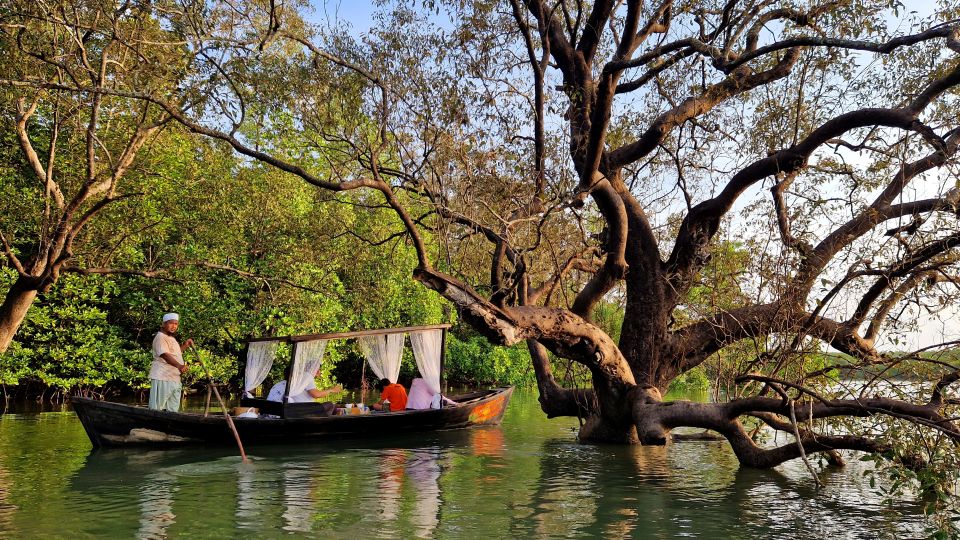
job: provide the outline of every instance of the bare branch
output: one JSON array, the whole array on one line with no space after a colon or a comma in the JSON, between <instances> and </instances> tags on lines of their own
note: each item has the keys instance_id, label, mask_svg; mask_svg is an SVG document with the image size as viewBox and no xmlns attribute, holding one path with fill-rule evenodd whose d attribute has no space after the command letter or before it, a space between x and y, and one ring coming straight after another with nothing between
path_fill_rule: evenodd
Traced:
<instances>
[{"instance_id":1,"label":"bare branch","mask_svg":"<svg viewBox=\"0 0 960 540\"><path fill-rule=\"evenodd\" d=\"M43 165L34 149L27 132L27 123L36 110L39 102L38 96L28 106L24 98L18 99L15 129L17 134L18 141L26 159L38 179L52 194L58 207L63 208L65 203L63 195L58 184L53 181L47 170Z\"/></svg>"},{"instance_id":2,"label":"bare branch","mask_svg":"<svg viewBox=\"0 0 960 540\"><path fill-rule=\"evenodd\" d=\"M5 235L0 230L0 243L2 243L4 253L11 264L17 271L21 275L27 275L27 272L13 250Z\"/></svg>"}]
</instances>

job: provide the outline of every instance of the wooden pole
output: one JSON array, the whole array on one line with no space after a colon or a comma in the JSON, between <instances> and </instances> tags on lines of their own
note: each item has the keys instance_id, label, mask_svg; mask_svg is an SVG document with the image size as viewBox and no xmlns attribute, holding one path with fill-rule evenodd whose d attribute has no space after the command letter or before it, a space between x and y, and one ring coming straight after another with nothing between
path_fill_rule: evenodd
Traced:
<instances>
[{"instance_id":1,"label":"wooden pole","mask_svg":"<svg viewBox=\"0 0 960 540\"><path fill-rule=\"evenodd\" d=\"M203 368L207 376L209 387L217 398L226 421L234 436L239 448L243 463L248 463L249 461L246 455L238 432L231 417L228 412L226 406L213 382L212 375L197 351L193 354Z\"/></svg>"},{"instance_id":2,"label":"wooden pole","mask_svg":"<svg viewBox=\"0 0 960 540\"><path fill-rule=\"evenodd\" d=\"M365 378L365 368L367 361L365 357L362 361L361 382L361 394L360 403L362 404L366 402L366 396L368 388L367 382Z\"/></svg>"},{"instance_id":3,"label":"wooden pole","mask_svg":"<svg viewBox=\"0 0 960 540\"><path fill-rule=\"evenodd\" d=\"M285 382L286 382L283 395L281 398L281 416L285 418L286 416L286 409L289 399L292 382L293 371L297 353L298 343L294 342L291 348L291 352L290 361L285 371Z\"/></svg>"},{"instance_id":4,"label":"wooden pole","mask_svg":"<svg viewBox=\"0 0 960 540\"><path fill-rule=\"evenodd\" d=\"M210 406L212 396L211 387L208 383L206 395L205 407L204 412L204 417L208 417Z\"/></svg>"},{"instance_id":5,"label":"wooden pole","mask_svg":"<svg viewBox=\"0 0 960 540\"><path fill-rule=\"evenodd\" d=\"M310 341L322 339L330 340L333 339L346 339L367 336L394 334L404 334L414 331L418 331L449 328L453 325L447 324L432 325L366 330L313 334L289 336L284 336L262 337L247 339L246 342L251 343L263 341L283 341L287 342L302 341Z\"/></svg>"}]
</instances>

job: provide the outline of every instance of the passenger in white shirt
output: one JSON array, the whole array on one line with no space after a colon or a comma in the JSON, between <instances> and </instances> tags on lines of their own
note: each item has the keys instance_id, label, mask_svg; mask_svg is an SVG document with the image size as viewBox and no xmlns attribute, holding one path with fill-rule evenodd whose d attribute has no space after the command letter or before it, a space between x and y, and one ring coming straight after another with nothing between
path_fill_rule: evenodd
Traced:
<instances>
[{"instance_id":1,"label":"passenger in white shirt","mask_svg":"<svg viewBox=\"0 0 960 540\"><path fill-rule=\"evenodd\" d=\"M298 403L311 402L328 395L342 391L342 385L337 385L328 389L322 390L318 390L312 377L308 382L307 387L299 394L288 396L288 403ZM279 382L272 387L268 393L267 400L271 401L282 402L287 386L287 380Z\"/></svg>"}]
</instances>

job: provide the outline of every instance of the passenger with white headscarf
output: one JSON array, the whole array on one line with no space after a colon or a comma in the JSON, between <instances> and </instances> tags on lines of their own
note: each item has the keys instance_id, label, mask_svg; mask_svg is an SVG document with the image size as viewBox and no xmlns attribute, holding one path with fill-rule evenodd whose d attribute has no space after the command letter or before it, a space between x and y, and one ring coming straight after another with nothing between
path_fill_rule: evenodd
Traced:
<instances>
[{"instance_id":1,"label":"passenger with white headscarf","mask_svg":"<svg viewBox=\"0 0 960 540\"><path fill-rule=\"evenodd\" d=\"M152 347L153 351L153 360L149 376L151 383L149 398L149 409L178 412L180 405L182 394L181 374L185 372L187 368L182 353L193 345L193 339L188 339L181 345L175 337L179 326L179 315L175 313L167 313L162 318L162 323L159 331L154 338Z\"/></svg>"}]
</instances>

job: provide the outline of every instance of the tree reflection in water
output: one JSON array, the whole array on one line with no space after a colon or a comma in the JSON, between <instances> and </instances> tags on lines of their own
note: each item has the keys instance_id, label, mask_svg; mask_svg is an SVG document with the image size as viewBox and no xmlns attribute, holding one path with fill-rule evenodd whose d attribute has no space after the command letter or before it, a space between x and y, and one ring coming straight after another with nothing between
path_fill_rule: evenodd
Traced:
<instances>
[{"instance_id":1,"label":"tree reflection in water","mask_svg":"<svg viewBox=\"0 0 960 540\"><path fill-rule=\"evenodd\" d=\"M10 494L10 475L4 467L0 466L0 530L8 530L13 532L13 517L17 510L17 506L9 502Z\"/></svg>"}]
</instances>

